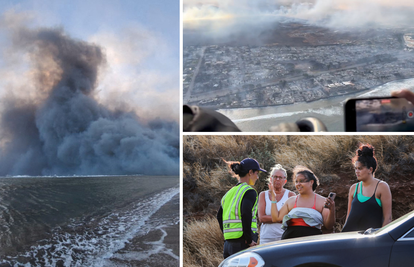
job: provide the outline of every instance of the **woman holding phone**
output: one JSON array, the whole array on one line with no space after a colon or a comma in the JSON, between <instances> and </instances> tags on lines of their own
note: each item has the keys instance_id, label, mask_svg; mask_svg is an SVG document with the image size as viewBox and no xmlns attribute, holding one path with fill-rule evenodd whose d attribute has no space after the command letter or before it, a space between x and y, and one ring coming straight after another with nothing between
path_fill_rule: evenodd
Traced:
<instances>
[{"instance_id":1,"label":"woman holding phone","mask_svg":"<svg viewBox=\"0 0 414 267\"><path fill-rule=\"evenodd\" d=\"M322 234L321 228L323 224L328 229L332 229L335 222L335 203L333 198L325 198L314 192L319 184L319 181L312 171L305 167L301 166L296 166L293 171L293 180L299 195L289 198L285 203L280 210L277 207L276 197L273 191L271 193L272 199L271 203L272 207L271 209L272 221L275 222L283 220L282 227L285 231L282 236L282 239ZM273 187L270 185L269 189Z\"/></svg>"},{"instance_id":2,"label":"woman holding phone","mask_svg":"<svg viewBox=\"0 0 414 267\"><path fill-rule=\"evenodd\" d=\"M377 161L374 155L374 147L368 144L361 144L357 150L355 155L352 160L357 178L360 182L353 184L349 190L347 219L341 232L358 231L365 230L369 228L379 228L386 225L392 221L392 197L390 189L387 183L374 177L375 171L377 168Z\"/></svg>"}]
</instances>

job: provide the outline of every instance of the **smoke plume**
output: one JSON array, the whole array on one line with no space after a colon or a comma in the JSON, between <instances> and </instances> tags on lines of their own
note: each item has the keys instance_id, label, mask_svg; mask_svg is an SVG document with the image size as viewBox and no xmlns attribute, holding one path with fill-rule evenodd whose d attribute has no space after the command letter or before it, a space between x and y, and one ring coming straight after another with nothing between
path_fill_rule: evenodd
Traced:
<instances>
[{"instance_id":1,"label":"smoke plume","mask_svg":"<svg viewBox=\"0 0 414 267\"><path fill-rule=\"evenodd\" d=\"M99 67L107 63L102 48L97 45L70 38L61 28L52 28L30 29L18 23L3 20L0 24L10 30L12 43L9 57L26 58L30 59L30 63L26 64L24 73L31 78L23 88L16 87L13 83L1 84L4 93L0 100L0 175L54 175L133 174L177 175L179 167L179 129L176 121L140 118L138 114L126 108L111 109L99 103L96 99L97 80ZM14 60L9 60L10 65Z\"/></svg>"}]
</instances>

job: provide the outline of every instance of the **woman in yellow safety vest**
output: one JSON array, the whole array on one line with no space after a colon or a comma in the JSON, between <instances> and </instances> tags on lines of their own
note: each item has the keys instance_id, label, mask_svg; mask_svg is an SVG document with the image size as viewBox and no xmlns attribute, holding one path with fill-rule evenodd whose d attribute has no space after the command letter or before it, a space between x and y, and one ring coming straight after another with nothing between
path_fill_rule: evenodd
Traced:
<instances>
[{"instance_id":1,"label":"woman in yellow safety vest","mask_svg":"<svg viewBox=\"0 0 414 267\"><path fill-rule=\"evenodd\" d=\"M233 174L238 178L239 183L227 192L223 197L221 201L221 206L217 214L218 220L225 239L223 255L225 258L249 247L255 246L258 238L257 231L257 219L256 219L258 199L258 195L255 189L251 187L259 178L259 171L267 172L260 168L259 164L255 159L247 158L239 162L226 162Z\"/></svg>"}]
</instances>

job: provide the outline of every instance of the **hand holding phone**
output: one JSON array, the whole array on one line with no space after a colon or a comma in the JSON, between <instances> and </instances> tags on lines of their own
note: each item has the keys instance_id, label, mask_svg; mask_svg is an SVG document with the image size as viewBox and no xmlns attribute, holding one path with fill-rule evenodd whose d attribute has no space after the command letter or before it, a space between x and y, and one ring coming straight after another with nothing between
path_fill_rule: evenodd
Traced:
<instances>
[{"instance_id":1,"label":"hand holding phone","mask_svg":"<svg viewBox=\"0 0 414 267\"><path fill-rule=\"evenodd\" d=\"M356 132L388 132L390 131L395 132L414 131L414 105L405 98L389 97L371 97L369 98L349 99L344 106L345 110L345 131Z\"/></svg>"},{"instance_id":2,"label":"hand holding phone","mask_svg":"<svg viewBox=\"0 0 414 267\"><path fill-rule=\"evenodd\" d=\"M333 201L335 199L336 195L336 193L330 192L328 198L332 200ZM325 202L325 203L324 207L327 208L329 208L330 203L329 202Z\"/></svg>"},{"instance_id":3,"label":"hand holding phone","mask_svg":"<svg viewBox=\"0 0 414 267\"><path fill-rule=\"evenodd\" d=\"M391 92L391 96L395 97L404 98L408 100L409 101L414 104L414 92L411 91L407 89L403 89L398 91L393 91Z\"/></svg>"}]
</instances>

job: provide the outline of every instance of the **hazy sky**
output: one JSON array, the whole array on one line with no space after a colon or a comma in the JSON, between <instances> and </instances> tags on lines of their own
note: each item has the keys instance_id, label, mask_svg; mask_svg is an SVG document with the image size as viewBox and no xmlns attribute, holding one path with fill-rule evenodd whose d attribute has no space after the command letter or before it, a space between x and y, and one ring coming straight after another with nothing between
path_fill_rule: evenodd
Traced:
<instances>
[{"instance_id":1,"label":"hazy sky","mask_svg":"<svg viewBox=\"0 0 414 267\"><path fill-rule=\"evenodd\" d=\"M283 17L302 19L306 20L317 25L321 25L339 29L346 29L356 27L390 27L411 26L414 22L414 18L412 15L414 11L414 1L406 0L366 0L362 1L358 0L312 0L308 1L298 0L259 0L255 1L241 0L225 0L221 1L207 0L183 0L183 27L189 29L202 25L206 28L205 24L210 23L212 31L220 32L224 29L230 31L235 27L241 23L246 27L246 22L253 26L261 25L272 20L277 20ZM217 21L221 21L218 27Z\"/></svg>"},{"instance_id":2,"label":"hazy sky","mask_svg":"<svg viewBox=\"0 0 414 267\"><path fill-rule=\"evenodd\" d=\"M107 1L97 0L25 0L21 1L11 0L1 0L0 9L0 20L4 21L5 17L19 17L27 27L33 28L42 27L62 27L70 37L94 43L102 47L106 55L107 64L100 72L99 77L97 98L103 103L108 102L109 105L125 105L125 102L149 116L167 116L178 121L179 109L179 1L162 0L152 1L120 0ZM0 23L0 44L2 55L0 55L0 73L2 77L0 84L0 95L4 90L5 85L12 83L22 83L22 76L27 77L23 71L25 62L18 58L9 58L8 49L10 43L7 38L5 26ZM8 80L3 79L8 76Z\"/></svg>"}]
</instances>

